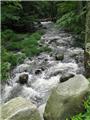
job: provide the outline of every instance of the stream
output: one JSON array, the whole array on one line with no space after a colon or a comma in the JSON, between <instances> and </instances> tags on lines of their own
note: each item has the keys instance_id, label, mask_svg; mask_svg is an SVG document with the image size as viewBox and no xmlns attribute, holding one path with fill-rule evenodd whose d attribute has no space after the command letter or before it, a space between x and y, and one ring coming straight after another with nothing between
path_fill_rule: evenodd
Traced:
<instances>
[{"instance_id":1,"label":"stream","mask_svg":"<svg viewBox=\"0 0 90 120\"><path fill-rule=\"evenodd\" d=\"M47 22L41 22L41 23L45 29L46 32L45 33L41 38L41 39L39 42L39 47L42 46L47 46L51 48L53 50L50 52L44 52L37 56L32 57L31 59L27 58L24 61L24 63L18 66L12 71L13 75L12 74L10 81L9 79L9 84L6 84L2 93L2 102L5 102L9 100L18 96L21 96L27 99L27 100L31 100L37 107L40 112L41 116L41 118L47 101L50 94L53 88L60 84L60 79L61 77L66 75L67 74L75 75L78 74L84 74L84 51L83 49L78 47L74 47L74 42L75 40L71 34L57 29L54 24L50 21ZM23 85L18 82L17 82L20 76L24 74L25 74L29 75L27 84L23 84Z\"/></svg>"}]
</instances>

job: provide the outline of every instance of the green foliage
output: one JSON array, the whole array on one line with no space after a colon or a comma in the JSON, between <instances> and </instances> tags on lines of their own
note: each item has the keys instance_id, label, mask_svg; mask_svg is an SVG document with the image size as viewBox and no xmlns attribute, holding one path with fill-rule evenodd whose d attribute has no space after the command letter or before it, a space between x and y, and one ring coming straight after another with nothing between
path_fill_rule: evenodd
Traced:
<instances>
[{"instance_id":1,"label":"green foliage","mask_svg":"<svg viewBox=\"0 0 90 120\"><path fill-rule=\"evenodd\" d=\"M17 65L21 63L22 63L25 58L26 57L24 53L15 53L7 51L6 49L2 47L1 60L1 64L2 62L1 67L1 71L2 75L1 76L1 80L5 80L8 79L9 75L10 77L9 73L12 68Z\"/></svg>"},{"instance_id":2,"label":"green foliage","mask_svg":"<svg viewBox=\"0 0 90 120\"><path fill-rule=\"evenodd\" d=\"M1 6L2 4L1 11L3 11L1 15L1 18L2 22L5 22L9 20L10 19L15 20L19 20L20 16L19 18L19 12L16 12L22 9L22 7L19 1L5 1L3 2L2 0L2 2Z\"/></svg>"},{"instance_id":3,"label":"green foliage","mask_svg":"<svg viewBox=\"0 0 90 120\"><path fill-rule=\"evenodd\" d=\"M90 96L89 96L87 101L84 103L86 109L86 113L82 116L86 119L84 120L90 120Z\"/></svg>"},{"instance_id":4,"label":"green foliage","mask_svg":"<svg viewBox=\"0 0 90 120\"><path fill-rule=\"evenodd\" d=\"M8 58L7 59L9 63L11 63L12 68L13 67L21 63L22 63L25 58L25 54L21 53L14 53L10 52L8 55Z\"/></svg>"},{"instance_id":5,"label":"green foliage","mask_svg":"<svg viewBox=\"0 0 90 120\"><path fill-rule=\"evenodd\" d=\"M27 56L31 56L37 54L38 52L38 47L37 49L38 45L38 41L40 40L41 35L37 32L35 33L33 33L33 34L26 37L21 41L21 51L25 53Z\"/></svg>"},{"instance_id":6,"label":"green foliage","mask_svg":"<svg viewBox=\"0 0 90 120\"><path fill-rule=\"evenodd\" d=\"M10 68L10 64L7 62L2 62L1 67L1 74L2 72L1 76L1 80L7 80L9 76Z\"/></svg>"},{"instance_id":7,"label":"green foliage","mask_svg":"<svg viewBox=\"0 0 90 120\"><path fill-rule=\"evenodd\" d=\"M82 114L80 113L80 114L75 116L74 118L73 116L71 120L84 120L82 118Z\"/></svg>"},{"instance_id":8,"label":"green foliage","mask_svg":"<svg viewBox=\"0 0 90 120\"><path fill-rule=\"evenodd\" d=\"M87 3L80 1L65 1L58 4L58 16L59 16L56 22L57 27L58 27L64 30L68 31L72 33L76 36L76 34L78 38L76 38L75 45L77 44L77 46L83 47L84 45L85 28L85 22L86 8L85 4Z\"/></svg>"},{"instance_id":9,"label":"green foliage","mask_svg":"<svg viewBox=\"0 0 90 120\"><path fill-rule=\"evenodd\" d=\"M65 2L59 2L57 5L57 10L58 14L57 12L58 16L63 16L63 14L73 11L76 9L77 9L78 3L77 1L67 1Z\"/></svg>"},{"instance_id":10,"label":"green foliage","mask_svg":"<svg viewBox=\"0 0 90 120\"><path fill-rule=\"evenodd\" d=\"M23 40L25 36L26 38L27 34L16 34L13 30L9 29L7 29L1 32L1 36L2 42L1 40L2 46L4 46L7 50L12 51L20 50L20 44L17 43L22 40L22 38Z\"/></svg>"},{"instance_id":11,"label":"green foliage","mask_svg":"<svg viewBox=\"0 0 90 120\"><path fill-rule=\"evenodd\" d=\"M79 15L77 14L73 11L72 11L70 12L69 12L65 14L59 19L58 19L56 23L59 27L64 28L65 28L70 31L77 33L75 34L81 33L82 30L83 32L83 26L80 25L80 20L82 15L86 13L84 12Z\"/></svg>"},{"instance_id":12,"label":"green foliage","mask_svg":"<svg viewBox=\"0 0 90 120\"><path fill-rule=\"evenodd\" d=\"M5 42L9 42L16 41L17 40L17 36L16 35L12 30L8 29L7 28L4 32L3 30L1 34L2 42L3 45L7 43Z\"/></svg>"},{"instance_id":13,"label":"green foliage","mask_svg":"<svg viewBox=\"0 0 90 120\"><path fill-rule=\"evenodd\" d=\"M37 1L31 1L33 2L27 1L2 1L1 7L2 11L1 17L2 23L2 29L5 29L3 30L10 28L8 29L12 29L17 32L33 32L37 29L34 27L34 23L36 22L39 22L39 19L46 18L48 18L55 17L56 13L55 14L56 10L56 2L42 1L41 2Z\"/></svg>"},{"instance_id":14,"label":"green foliage","mask_svg":"<svg viewBox=\"0 0 90 120\"><path fill-rule=\"evenodd\" d=\"M33 34L26 37L25 38L25 39L21 41L21 51L23 52L28 56L32 56L37 55L41 52L48 51L50 51L50 48L46 47L42 47L40 48L38 47L38 43L41 37L41 33L39 32L35 32L37 33L33 33Z\"/></svg>"},{"instance_id":15,"label":"green foliage","mask_svg":"<svg viewBox=\"0 0 90 120\"><path fill-rule=\"evenodd\" d=\"M39 31L32 34L18 34L12 31L12 30L6 29L8 30L2 31L2 51L1 56L2 64L1 68L2 67L1 71L2 73L2 80L6 80L9 76L9 74L10 70L16 66L17 65L23 62L26 56L31 57L35 55L37 55L44 51L49 52L52 50L46 46L47 47L39 47L39 44L38 44L42 34L43 33ZM8 64L10 65L8 68Z\"/></svg>"},{"instance_id":16,"label":"green foliage","mask_svg":"<svg viewBox=\"0 0 90 120\"><path fill-rule=\"evenodd\" d=\"M90 120L90 95L87 100L84 102L84 106L86 110L85 111L84 113L81 113L77 115L72 117L71 120ZM67 120L68 120L68 119L67 118Z\"/></svg>"},{"instance_id":17,"label":"green foliage","mask_svg":"<svg viewBox=\"0 0 90 120\"><path fill-rule=\"evenodd\" d=\"M72 12L69 12L65 14L58 20L57 21L57 25L60 25L58 26L64 28L64 27L68 28L68 27L72 29L71 27L73 27L74 23L78 21L78 16L76 16L74 12L70 11Z\"/></svg>"}]
</instances>

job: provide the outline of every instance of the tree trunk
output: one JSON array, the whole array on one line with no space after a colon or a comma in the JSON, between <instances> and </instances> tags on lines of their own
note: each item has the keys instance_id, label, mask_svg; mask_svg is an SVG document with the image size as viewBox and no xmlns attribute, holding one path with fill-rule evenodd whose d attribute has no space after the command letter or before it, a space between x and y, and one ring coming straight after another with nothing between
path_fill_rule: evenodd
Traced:
<instances>
[{"instance_id":1,"label":"tree trunk","mask_svg":"<svg viewBox=\"0 0 90 120\"><path fill-rule=\"evenodd\" d=\"M90 78L90 2L87 2L87 9L86 22L86 29L85 42L85 65L86 73L86 77Z\"/></svg>"}]
</instances>

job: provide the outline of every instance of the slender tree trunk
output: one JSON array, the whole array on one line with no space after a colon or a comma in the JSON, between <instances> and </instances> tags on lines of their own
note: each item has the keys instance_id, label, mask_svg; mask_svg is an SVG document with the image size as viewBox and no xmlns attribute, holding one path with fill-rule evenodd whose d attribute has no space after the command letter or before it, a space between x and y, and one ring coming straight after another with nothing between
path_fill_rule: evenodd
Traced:
<instances>
[{"instance_id":1,"label":"slender tree trunk","mask_svg":"<svg viewBox=\"0 0 90 120\"><path fill-rule=\"evenodd\" d=\"M86 73L86 77L90 78L90 2L87 2L87 9L86 22L86 29L85 42L85 65Z\"/></svg>"},{"instance_id":2,"label":"slender tree trunk","mask_svg":"<svg viewBox=\"0 0 90 120\"><path fill-rule=\"evenodd\" d=\"M54 1L50 1L50 14L53 22L54 21L55 21L57 11L56 2Z\"/></svg>"}]
</instances>

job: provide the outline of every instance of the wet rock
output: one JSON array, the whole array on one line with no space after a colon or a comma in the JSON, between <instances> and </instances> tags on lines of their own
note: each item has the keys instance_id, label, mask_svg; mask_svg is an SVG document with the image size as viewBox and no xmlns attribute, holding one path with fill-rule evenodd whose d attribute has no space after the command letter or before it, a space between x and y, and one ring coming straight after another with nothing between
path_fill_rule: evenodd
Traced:
<instances>
[{"instance_id":1,"label":"wet rock","mask_svg":"<svg viewBox=\"0 0 90 120\"><path fill-rule=\"evenodd\" d=\"M71 47L73 48L69 48L67 52L68 52L69 56L73 58L79 57L83 57L84 51L82 48L75 48Z\"/></svg>"},{"instance_id":2,"label":"wet rock","mask_svg":"<svg viewBox=\"0 0 90 120\"><path fill-rule=\"evenodd\" d=\"M55 75L55 76L59 74L60 75L62 75L62 73L71 73L71 71L74 75L77 71L78 69L78 67L76 63L62 63L60 62L56 64L52 64L52 65L46 72L46 77L50 77Z\"/></svg>"},{"instance_id":3,"label":"wet rock","mask_svg":"<svg viewBox=\"0 0 90 120\"><path fill-rule=\"evenodd\" d=\"M27 58L24 60L24 64L28 64L29 65L33 62L31 58Z\"/></svg>"},{"instance_id":4,"label":"wet rock","mask_svg":"<svg viewBox=\"0 0 90 120\"><path fill-rule=\"evenodd\" d=\"M46 69L43 67L41 67L41 70L44 71Z\"/></svg>"},{"instance_id":5,"label":"wet rock","mask_svg":"<svg viewBox=\"0 0 90 120\"><path fill-rule=\"evenodd\" d=\"M38 21L36 22L34 22L34 26L36 30L42 27L42 24Z\"/></svg>"},{"instance_id":6,"label":"wet rock","mask_svg":"<svg viewBox=\"0 0 90 120\"><path fill-rule=\"evenodd\" d=\"M39 113L36 107L33 103L30 102L32 101L28 101L21 97L18 97L9 101L3 105L2 106L2 112L1 110L2 118L4 120L33 120L31 119L36 120L41 120Z\"/></svg>"},{"instance_id":7,"label":"wet rock","mask_svg":"<svg viewBox=\"0 0 90 120\"><path fill-rule=\"evenodd\" d=\"M57 41L57 40L61 38L57 36L52 38L51 38L49 42L47 43L50 44Z\"/></svg>"},{"instance_id":8,"label":"wet rock","mask_svg":"<svg viewBox=\"0 0 90 120\"><path fill-rule=\"evenodd\" d=\"M25 71L30 72L31 68L30 65L26 64L22 64L18 66L17 65L16 69L14 69L13 73L15 74L16 73L27 72Z\"/></svg>"},{"instance_id":9,"label":"wet rock","mask_svg":"<svg viewBox=\"0 0 90 120\"><path fill-rule=\"evenodd\" d=\"M78 68L80 69L77 70L77 74L81 74L85 75L85 68L82 66ZM89 71L89 73L90 73L90 72Z\"/></svg>"},{"instance_id":10,"label":"wet rock","mask_svg":"<svg viewBox=\"0 0 90 120\"><path fill-rule=\"evenodd\" d=\"M25 73L19 76L19 80L16 82L19 82L21 84L27 84L28 80L28 74Z\"/></svg>"},{"instance_id":11,"label":"wet rock","mask_svg":"<svg viewBox=\"0 0 90 120\"><path fill-rule=\"evenodd\" d=\"M72 116L77 114L85 110L84 109L83 101L86 97L88 92L89 92L89 81L82 75L76 75L76 76L61 84L60 84L55 88L53 90L47 102L46 109L45 107L44 118L46 120L66 120L66 118L70 119Z\"/></svg>"},{"instance_id":12,"label":"wet rock","mask_svg":"<svg viewBox=\"0 0 90 120\"><path fill-rule=\"evenodd\" d=\"M44 61L48 61L47 57L45 60L44 58Z\"/></svg>"},{"instance_id":13,"label":"wet rock","mask_svg":"<svg viewBox=\"0 0 90 120\"><path fill-rule=\"evenodd\" d=\"M37 75L41 73L41 69L37 69L36 71L35 69L35 74Z\"/></svg>"},{"instance_id":14,"label":"wet rock","mask_svg":"<svg viewBox=\"0 0 90 120\"><path fill-rule=\"evenodd\" d=\"M61 54L57 54L55 57L56 60L61 60L61 62L64 58L64 54L63 53Z\"/></svg>"},{"instance_id":15,"label":"wet rock","mask_svg":"<svg viewBox=\"0 0 90 120\"><path fill-rule=\"evenodd\" d=\"M44 45L40 43L39 42L39 47L42 47Z\"/></svg>"},{"instance_id":16,"label":"wet rock","mask_svg":"<svg viewBox=\"0 0 90 120\"><path fill-rule=\"evenodd\" d=\"M64 82L75 76L74 74L70 73L65 73L67 74L63 74L60 79L60 82Z\"/></svg>"}]
</instances>

